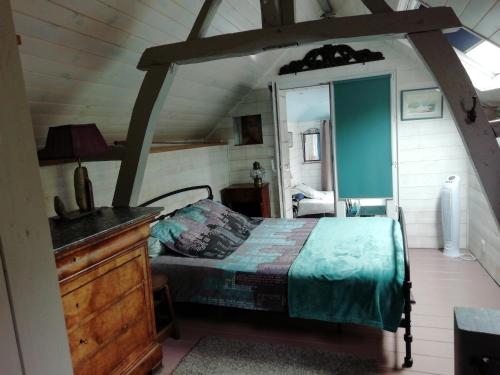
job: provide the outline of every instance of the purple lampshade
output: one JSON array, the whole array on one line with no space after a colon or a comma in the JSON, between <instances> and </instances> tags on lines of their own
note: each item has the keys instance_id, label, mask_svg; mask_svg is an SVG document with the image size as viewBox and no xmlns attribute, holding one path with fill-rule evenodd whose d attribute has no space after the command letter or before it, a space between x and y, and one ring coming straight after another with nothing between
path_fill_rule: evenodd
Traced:
<instances>
[{"instance_id":1,"label":"purple lampshade","mask_svg":"<svg viewBox=\"0 0 500 375\"><path fill-rule=\"evenodd\" d=\"M101 155L108 150L108 146L99 130L95 124L85 124L81 125L69 125L50 127L48 133L45 148L38 153L41 160L54 159L76 159Z\"/></svg>"}]
</instances>

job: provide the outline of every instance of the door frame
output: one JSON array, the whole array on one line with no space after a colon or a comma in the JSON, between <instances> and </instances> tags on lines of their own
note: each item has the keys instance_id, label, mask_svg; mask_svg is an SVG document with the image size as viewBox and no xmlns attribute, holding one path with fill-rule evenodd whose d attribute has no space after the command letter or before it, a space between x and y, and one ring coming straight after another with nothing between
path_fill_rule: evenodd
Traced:
<instances>
[{"instance_id":1,"label":"door frame","mask_svg":"<svg viewBox=\"0 0 500 375\"><path fill-rule=\"evenodd\" d=\"M354 79L366 78L386 75L390 75L391 107L391 139L392 169L393 199L387 201L387 216L397 219L399 200L399 181L398 158L398 123L397 110L398 106L397 87L397 69L373 69L365 72L353 71L360 68L356 65L348 65L348 66L329 68L303 72L292 75L276 76L271 83L274 91L275 89L284 90L326 84L330 85L330 119L332 126L332 148L333 156L336 215L340 217L344 216L345 210L345 201L340 201L338 195L337 163L335 137L336 129L334 105L334 94L333 85L335 81ZM276 121L277 117L278 106L273 99L273 108L275 120L275 139L281 137L280 130ZM281 187L283 183L281 173L278 176L278 187L282 193ZM279 153L276 153L278 171L282 165ZM284 198L280 196L280 207ZM275 147L280 146L275 143Z\"/></svg>"}]
</instances>

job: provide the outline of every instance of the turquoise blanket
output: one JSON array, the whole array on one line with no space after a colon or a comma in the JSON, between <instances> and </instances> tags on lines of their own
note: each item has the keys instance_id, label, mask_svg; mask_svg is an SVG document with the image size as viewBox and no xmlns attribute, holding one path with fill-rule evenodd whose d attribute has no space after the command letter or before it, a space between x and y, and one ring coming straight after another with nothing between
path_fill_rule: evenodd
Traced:
<instances>
[{"instance_id":1,"label":"turquoise blanket","mask_svg":"<svg viewBox=\"0 0 500 375\"><path fill-rule=\"evenodd\" d=\"M293 317L335 322L363 324L395 332L399 326L404 304L402 288L404 277L404 259L402 233L398 222L388 218L371 217L369 218L322 218L310 235L300 254L292 265L289 272L289 314Z\"/></svg>"}]
</instances>

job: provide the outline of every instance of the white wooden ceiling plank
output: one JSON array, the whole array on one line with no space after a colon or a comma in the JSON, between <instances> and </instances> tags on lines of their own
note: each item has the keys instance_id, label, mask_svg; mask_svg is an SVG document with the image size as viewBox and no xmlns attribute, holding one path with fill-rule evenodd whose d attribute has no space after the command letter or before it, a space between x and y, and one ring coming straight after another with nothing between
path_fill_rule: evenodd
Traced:
<instances>
[{"instance_id":1,"label":"white wooden ceiling plank","mask_svg":"<svg viewBox=\"0 0 500 375\"><path fill-rule=\"evenodd\" d=\"M239 30L234 25L221 15L220 8L214 18L207 31L206 36L218 35L228 33L235 32ZM192 21L186 25L189 29L191 27L199 12L202 6L203 2L199 0L171 0L172 3L187 12L191 14ZM143 1L148 1L146 0L140 0Z\"/></svg>"},{"instance_id":2,"label":"white wooden ceiling plank","mask_svg":"<svg viewBox=\"0 0 500 375\"><path fill-rule=\"evenodd\" d=\"M128 89L137 92L141 82L141 74L132 74L125 76L119 73L118 74L104 70L98 71L53 61L23 53L22 56L22 65L24 70L61 78L69 79L75 81L75 84L85 84L85 82L89 82L109 85L121 89Z\"/></svg>"},{"instance_id":3,"label":"white wooden ceiling plank","mask_svg":"<svg viewBox=\"0 0 500 375\"><path fill-rule=\"evenodd\" d=\"M230 79L236 82L251 82L256 79L256 75L257 73L254 68L250 66L249 62L244 59L239 60L235 59L224 59L226 60L212 61L210 63L192 64L193 67L197 67L197 69L192 71L198 71L202 74L213 74L214 78L225 80ZM179 69L183 69L184 67L180 65ZM224 75L228 75L225 78Z\"/></svg>"},{"instance_id":4,"label":"white wooden ceiling plank","mask_svg":"<svg viewBox=\"0 0 500 375\"><path fill-rule=\"evenodd\" d=\"M194 99L191 97L187 97L169 96L165 105L170 106L175 110L175 108L182 108L186 111L193 110L196 108L200 110L204 109L208 110L212 110L215 105L215 108L222 108L226 107L226 109L231 106L231 105L235 99L231 100L220 100L215 102L201 101Z\"/></svg>"},{"instance_id":5,"label":"white wooden ceiling plank","mask_svg":"<svg viewBox=\"0 0 500 375\"><path fill-rule=\"evenodd\" d=\"M116 106L82 105L78 104L65 104L34 101L30 100L29 103L32 115L43 115L66 116L91 116L114 117L121 117L125 118L130 116L131 111L130 107Z\"/></svg>"},{"instance_id":6,"label":"white wooden ceiling plank","mask_svg":"<svg viewBox=\"0 0 500 375\"><path fill-rule=\"evenodd\" d=\"M179 79L192 80L209 86L213 86L233 92L235 95L239 95L246 88L250 88L252 83L246 80L242 80L237 77L232 78L232 74L227 76L218 71L211 71L203 70L201 73L197 70L192 69L195 66L190 66L189 69L179 69L176 77L179 76Z\"/></svg>"},{"instance_id":7,"label":"white wooden ceiling plank","mask_svg":"<svg viewBox=\"0 0 500 375\"><path fill-rule=\"evenodd\" d=\"M469 2L462 13L461 12L460 18L461 22L466 26L473 29L477 24L491 8L497 0L475 0Z\"/></svg>"},{"instance_id":8,"label":"white wooden ceiling plank","mask_svg":"<svg viewBox=\"0 0 500 375\"><path fill-rule=\"evenodd\" d=\"M71 104L51 103L40 101L29 100L31 113L34 115L61 116L76 116L83 117L96 116L106 118L129 118L132 111L131 107L116 106L94 105ZM162 111L161 119L189 120L190 121L204 121L208 118L218 118L221 114L221 110L217 111L215 110L204 110L197 113L193 111L185 112L181 112L174 110L166 111Z\"/></svg>"},{"instance_id":9,"label":"white wooden ceiling plank","mask_svg":"<svg viewBox=\"0 0 500 375\"><path fill-rule=\"evenodd\" d=\"M164 13L161 8L155 8L157 1L148 3L144 1L134 0L96 0L102 3L133 18L136 18L152 27L157 28L167 34L179 40L184 40L189 30L189 28L177 19L169 14Z\"/></svg>"},{"instance_id":10,"label":"white wooden ceiling plank","mask_svg":"<svg viewBox=\"0 0 500 375\"><path fill-rule=\"evenodd\" d=\"M137 38L129 34L90 18L84 15L73 11L68 8L55 4L46 0L20 0L14 3L14 11L28 15L38 19L82 34L97 39L104 41L137 53L141 53L150 43L142 39Z\"/></svg>"},{"instance_id":11,"label":"white wooden ceiling plank","mask_svg":"<svg viewBox=\"0 0 500 375\"><path fill-rule=\"evenodd\" d=\"M70 96L55 90L48 88L40 88L27 85L26 87L29 101L32 102L41 102L57 104L78 105L86 105L93 106L97 105L107 107L118 107L128 109L130 108L133 102L133 97L128 100L119 99L108 96L85 95L80 93Z\"/></svg>"},{"instance_id":12,"label":"white wooden ceiling plank","mask_svg":"<svg viewBox=\"0 0 500 375\"><path fill-rule=\"evenodd\" d=\"M108 70L101 72L82 68L50 61L34 56L23 54L22 56L23 68L28 71L71 80L89 82L109 85L119 88L131 89L131 94L137 91L141 83L142 74L137 70L135 74L129 74L127 77L122 74L111 74ZM209 86L199 82L195 77L192 76L187 79L182 78L174 80L174 88L177 96L183 96L196 98L199 97L203 100L207 97L215 100L233 97L236 94L243 94L241 90L237 90L233 84L232 90L230 90L213 85ZM74 83L79 85L79 82Z\"/></svg>"},{"instance_id":13,"label":"white wooden ceiling plank","mask_svg":"<svg viewBox=\"0 0 500 375\"><path fill-rule=\"evenodd\" d=\"M85 82L85 85L78 85L75 83L83 83L68 79L52 76L51 76L36 72L31 72L26 70L24 71L25 81L27 86L53 90L61 93L65 95L80 94L88 95L107 96L113 97L118 100L122 99L127 100L134 100L138 93L133 90L121 89L119 90L115 87L99 83Z\"/></svg>"},{"instance_id":14,"label":"white wooden ceiling plank","mask_svg":"<svg viewBox=\"0 0 500 375\"><path fill-rule=\"evenodd\" d=\"M45 40L31 37L32 36L22 35L22 43L19 47L21 54L26 54L65 64L69 64L83 68L99 71L105 70L114 74L120 74L124 77L131 75L137 74L138 71L135 66L122 63L119 61L89 53L85 51L75 49ZM139 73L139 77L143 77L143 73Z\"/></svg>"},{"instance_id":15,"label":"white wooden ceiling plank","mask_svg":"<svg viewBox=\"0 0 500 375\"><path fill-rule=\"evenodd\" d=\"M126 2L121 3L121 9L116 9L111 6L96 0L51 0L52 2L70 9L74 11L95 19L103 23L114 27L122 31L143 39L152 44L162 44L166 40L178 41L178 39L158 28L154 28L141 20L137 18L129 16L125 11Z\"/></svg>"},{"instance_id":16,"label":"white wooden ceiling plank","mask_svg":"<svg viewBox=\"0 0 500 375\"><path fill-rule=\"evenodd\" d=\"M261 28L261 16L260 9L255 8L250 0L226 0L229 6L230 6L234 9L239 12L241 16L246 18L253 28Z\"/></svg>"},{"instance_id":17,"label":"white wooden ceiling plank","mask_svg":"<svg viewBox=\"0 0 500 375\"><path fill-rule=\"evenodd\" d=\"M460 16L470 1L471 0L448 0L446 4L446 6L452 7L455 12L457 16Z\"/></svg>"},{"instance_id":18,"label":"white wooden ceiling plank","mask_svg":"<svg viewBox=\"0 0 500 375\"><path fill-rule=\"evenodd\" d=\"M21 35L27 35L36 38L44 39L53 43L71 48L75 48L106 58L115 60L135 66L140 58L140 54L101 40L96 39L68 29L63 28L58 26L18 12L14 12L14 20L17 32Z\"/></svg>"},{"instance_id":19,"label":"white wooden ceiling plank","mask_svg":"<svg viewBox=\"0 0 500 375\"><path fill-rule=\"evenodd\" d=\"M490 38L490 39L498 45L500 45L500 31L497 31L497 32L493 34Z\"/></svg>"},{"instance_id":20,"label":"white wooden ceiling plank","mask_svg":"<svg viewBox=\"0 0 500 375\"><path fill-rule=\"evenodd\" d=\"M248 19L239 12L243 11L240 9L238 10L226 1L222 1L219 11L219 14L228 20L238 31L249 30L260 28L259 26L254 24Z\"/></svg>"},{"instance_id":21,"label":"white wooden ceiling plank","mask_svg":"<svg viewBox=\"0 0 500 375\"><path fill-rule=\"evenodd\" d=\"M500 26L500 2L497 2L494 7L490 9L486 15L483 18L477 25L474 29L477 33L481 34L481 35L489 38L499 30Z\"/></svg>"},{"instance_id":22,"label":"white wooden ceiling plank","mask_svg":"<svg viewBox=\"0 0 500 375\"><path fill-rule=\"evenodd\" d=\"M143 4L150 8L155 10L168 19L168 22L173 22L181 26L184 30L183 34L179 36L181 40L185 40L187 37L195 21L197 14L193 13L173 2L168 0L161 1L155 0L138 0L138 2ZM117 5L121 3L121 0L99 0L108 2L111 1L116 3Z\"/></svg>"},{"instance_id":23,"label":"white wooden ceiling plank","mask_svg":"<svg viewBox=\"0 0 500 375\"><path fill-rule=\"evenodd\" d=\"M295 0L296 12L296 22L300 22L305 21L317 19L323 14L323 12L317 1L307 1Z\"/></svg>"}]
</instances>

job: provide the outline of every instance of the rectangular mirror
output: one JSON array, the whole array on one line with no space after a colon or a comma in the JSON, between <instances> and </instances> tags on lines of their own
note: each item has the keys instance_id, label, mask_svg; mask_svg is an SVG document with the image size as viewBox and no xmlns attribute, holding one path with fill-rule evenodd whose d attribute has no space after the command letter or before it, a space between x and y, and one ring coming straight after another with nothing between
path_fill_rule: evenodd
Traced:
<instances>
[{"instance_id":1,"label":"rectangular mirror","mask_svg":"<svg viewBox=\"0 0 500 375\"><path fill-rule=\"evenodd\" d=\"M304 162L316 162L320 161L320 134L319 129L311 128L303 133L303 150Z\"/></svg>"}]
</instances>

